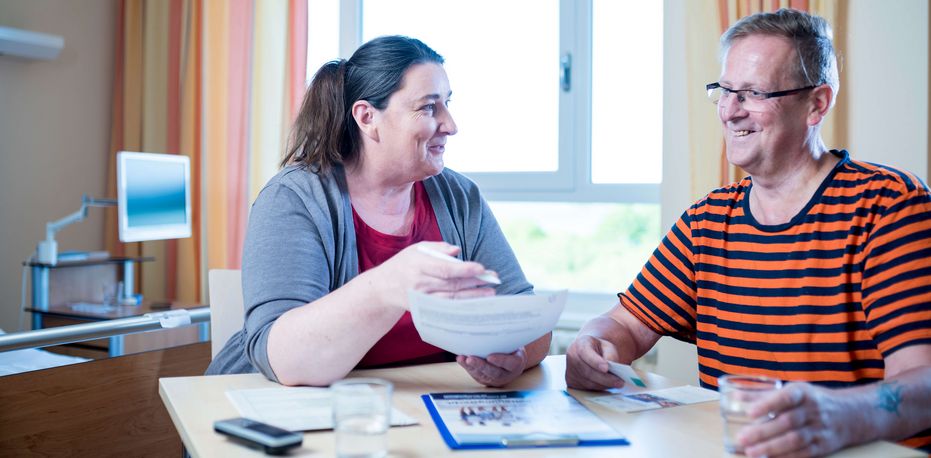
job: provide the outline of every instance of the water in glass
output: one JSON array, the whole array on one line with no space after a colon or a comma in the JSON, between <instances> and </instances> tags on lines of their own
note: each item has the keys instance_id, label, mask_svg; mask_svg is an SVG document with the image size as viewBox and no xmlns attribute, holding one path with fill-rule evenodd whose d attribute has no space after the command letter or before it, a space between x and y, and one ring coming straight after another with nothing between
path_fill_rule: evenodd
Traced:
<instances>
[{"instance_id":1,"label":"water in glass","mask_svg":"<svg viewBox=\"0 0 931 458\"><path fill-rule=\"evenodd\" d=\"M752 423L761 422L769 420L768 416L752 419L748 416L748 412L753 404L782 387L782 381L762 376L723 375L718 381L720 396L720 409L724 425L724 449L730 453L743 453L743 449L736 440L743 428Z\"/></svg>"},{"instance_id":2,"label":"water in glass","mask_svg":"<svg viewBox=\"0 0 931 458\"><path fill-rule=\"evenodd\" d=\"M384 416L373 416L365 415L340 419L335 429L337 454L341 458L380 458L386 456L388 421Z\"/></svg>"},{"instance_id":3,"label":"water in glass","mask_svg":"<svg viewBox=\"0 0 931 458\"><path fill-rule=\"evenodd\" d=\"M743 449L738 443L736 439L741 430L746 426L752 422L745 413L739 410L733 411L728 411L722 406L721 412L724 423L724 447L727 452L732 453L743 453Z\"/></svg>"}]
</instances>

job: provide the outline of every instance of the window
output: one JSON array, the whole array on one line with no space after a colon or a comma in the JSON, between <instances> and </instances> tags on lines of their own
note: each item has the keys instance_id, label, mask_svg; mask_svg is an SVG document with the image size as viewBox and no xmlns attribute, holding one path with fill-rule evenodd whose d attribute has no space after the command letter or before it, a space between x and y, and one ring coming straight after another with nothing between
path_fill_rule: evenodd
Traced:
<instances>
[{"instance_id":1,"label":"window","mask_svg":"<svg viewBox=\"0 0 931 458\"><path fill-rule=\"evenodd\" d=\"M624 289L639 272L658 244L659 224L659 206L652 204L627 204L560 202L509 202L491 201L490 205L515 252L519 254L522 267L528 278L538 286L549 289L567 288L573 291L603 291L615 293Z\"/></svg>"},{"instance_id":2,"label":"window","mask_svg":"<svg viewBox=\"0 0 931 458\"><path fill-rule=\"evenodd\" d=\"M340 56L340 5L338 0L308 0L308 36L306 77L308 84L316 72L323 64Z\"/></svg>"},{"instance_id":3,"label":"window","mask_svg":"<svg viewBox=\"0 0 931 458\"><path fill-rule=\"evenodd\" d=\"M460 132L450 144L444 159L449 167L466 173L527 172L554 172L558 170L559 110L559 93L555 90L558 72L553 59L559 52L559 0L501 1L497 0L444 1L440 0L365 0L363 4L362 24L363 42L379 36L401 34L421 39L447 59L445 65L453 93L450 106ZM480 34L475 24L481 24Z\"/></svg>"},{"instance_id":4,"label":"window","mask_svg":"<svg viewBox=\"0 0 931 458\"><path fill-rule=\"evenodd\" d=\"M448 141L446 165L473 178L481 187L531 281L540 289L569 288L574 291L598 292L602 309L609 296L626 288L660 240L659 191L662 166L662 110L663 2L620 2L608 0L311 0L311 16L316 2L340 3L338 18L327 17L329 24L339 23L339 50L347 58L360 43L381 35L400 34L419 38L444 55L452 89L451 108L460 132ZM323 62L318 59L308 66L315 70Z\"/></svg>"}]
</instances>

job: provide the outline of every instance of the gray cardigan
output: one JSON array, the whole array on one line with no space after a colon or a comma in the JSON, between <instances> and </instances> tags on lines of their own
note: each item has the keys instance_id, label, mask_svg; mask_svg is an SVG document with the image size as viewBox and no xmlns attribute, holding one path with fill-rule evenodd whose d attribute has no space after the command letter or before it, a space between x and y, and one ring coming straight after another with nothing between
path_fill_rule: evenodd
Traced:
<instances>
[{"instance_id":1,"label":"gray cardigan","mask_svg":"<svg viewBox=\"0 0 931 458\"><path fill-rule=\"evenodd\" d=\"M269 363L267 352L268 335L273 322L288 310L314 301L347 283L359 273L357 249L349 195L344 171L340 166L327 174L314 173L303 166L289 166L281 171L266 184L253 204L244 245L242 273L245 315L244 328L233 335L209 365L206 374L261 372L272 381L278 381ZM424 180L424 185L434 210L443 240L462 249L459 258L478 262L499 274L503 284L497 287L498 295L527 294L532 290L490 209L473 181L446 168L441 174Z\"/></svg>"}]
</instances>

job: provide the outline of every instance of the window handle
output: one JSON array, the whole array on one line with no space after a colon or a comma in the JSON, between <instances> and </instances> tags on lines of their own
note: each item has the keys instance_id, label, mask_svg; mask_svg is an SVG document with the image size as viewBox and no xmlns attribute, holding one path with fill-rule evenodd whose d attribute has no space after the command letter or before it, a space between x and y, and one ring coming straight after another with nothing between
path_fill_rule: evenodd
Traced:
<instances>
[{"instance_id":1,"label":"window handle","mask_svg":"<svg viewBox=\"0 0 931 458\"><path fill-rule=\"evenodd\" d=\"M571 54L567 53L561 57L560 62L560 83L562 91L569 92L571 88Z\"/></svg>"}]
</instances>

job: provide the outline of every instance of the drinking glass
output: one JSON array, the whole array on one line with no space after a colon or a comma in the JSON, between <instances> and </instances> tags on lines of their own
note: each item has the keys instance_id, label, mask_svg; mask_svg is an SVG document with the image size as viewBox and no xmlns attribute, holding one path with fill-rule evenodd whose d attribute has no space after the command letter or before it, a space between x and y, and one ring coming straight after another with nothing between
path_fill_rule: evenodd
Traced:
<instances>
[{"instance_id":1,"label":"drinking glass","mask_svg":"<svg viewBox=\"0 0 931 458\"><path fill-rule=\"evenodd\" d=\"M380 458L387 455L387 434L390 423L392 384L385 380L374 378L351 378L334 382L330 388L333 394L333 420L336 444L336 456L342 458Z\"/></svg>"},{"instance_id":2,"label":"drinking glass","mask_svg":"<svg viewBox=\"0 0 931 458\"><path fill-rule=\"evenodd\" d=\"M764 376L732 375L719 376L718 383L720 398L720 409L724 424L724 442L725 450L730 453L743 453L743 449L736 441L737 436L744 427L750 424L763 421L768 421L769 417L765 416L755 419L748 418L748 408L752 403L782 387L782 381Z\"/></svg>"},{"instance_id":3,"label":"drinking glass","mask_svg":"<svg viewBox=\"0 0 931 458\"><path fill-rule=\"evenodd\" d=\"M119 301L119 288L117 284L109 283L104 283L101 288L101 300L102 308L112 307L118 305Z\"/></svg>"}]
</instances>

